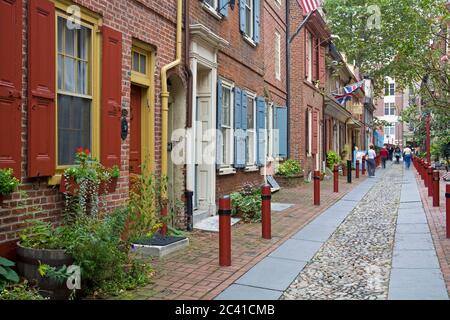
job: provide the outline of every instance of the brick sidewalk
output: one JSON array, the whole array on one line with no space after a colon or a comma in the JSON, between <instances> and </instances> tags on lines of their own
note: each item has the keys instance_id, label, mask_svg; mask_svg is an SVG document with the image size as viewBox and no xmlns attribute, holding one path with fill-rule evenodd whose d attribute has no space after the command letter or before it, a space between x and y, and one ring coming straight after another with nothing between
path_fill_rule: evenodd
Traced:
<instances>
[{"instance_id":1,"label":"brick sidewalk","mask_svg":"<svg viewBox=\"0 0 450 320\"><path fill-rule=\"evenodd\" d=\"M313 184L305 184L298 188L292 189L286 189L274 194L272 201L296 204L295 206L285 211L272 213L272 240L261 240L261 224L244 224L240 223L232 228L232 267L218 267L218 233L205 232L197 230L189 234L190 246L184 250L160 259L154 258L151 263L155 267L156 272L151 284L126 294L126 298L135 299L212 299L225 289L257 263L273 251L281 244L310 221L341 198L348 192L367 178L353 179L353 184L349 185L344 177L340 177L340 194L333 193L332 180L322 182L321 189L321 206L313 206Z\"/></svg>"},{"instance_id":2,"label":"brick sidewalk","mask_svg":"<svg viewBox=\"0 0 450 320\"><path fill-rule=\"evenodd\" d=\"M424 185L424 184L419 175L416 172L416 178L419 186L419 190L425 210L427 218L431 231L436 251L449 295L450 295L450 239L446 239L446 226L445 185L449 182L446 182L441 179L440 188L440 207L433 207L432 197L428 197L428 192Z\"/></svg>"}]
</instances>

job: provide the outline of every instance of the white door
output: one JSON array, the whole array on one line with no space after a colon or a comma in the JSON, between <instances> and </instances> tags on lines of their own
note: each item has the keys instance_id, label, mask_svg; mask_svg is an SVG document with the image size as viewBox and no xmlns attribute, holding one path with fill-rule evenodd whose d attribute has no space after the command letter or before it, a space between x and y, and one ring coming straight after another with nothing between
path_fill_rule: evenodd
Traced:
<instances>
[{"instance_id":1,"label":"white door","mask_svg":"<svg viewBox=\"0 0 450 320\"><path fill-rule=\"evenodd\" d=\"M212 136L209 131L212 127L211 115L212 109L210 97L198 97L197 101L198 105L197 107L196 142L196 180L195 178L196 186L196 207L199 209L209 209L210 205L211 191L215 186L212 183L212 170L213 166L208 159L208 151L211 147L212 140Z\"/></svg>"}]
</instances>

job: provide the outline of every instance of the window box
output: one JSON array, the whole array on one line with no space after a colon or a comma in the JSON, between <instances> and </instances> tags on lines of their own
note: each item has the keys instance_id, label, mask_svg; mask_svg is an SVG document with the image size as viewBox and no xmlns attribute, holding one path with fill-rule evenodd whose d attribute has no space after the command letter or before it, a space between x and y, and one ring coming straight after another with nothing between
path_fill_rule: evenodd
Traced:
<instances>
[{"instance_id":1,"label":"window box","mask_svg":"<svg viewBox=\"0 0 450 320\"><path fill-rule=\"evenodd\" d=\"M73 176L70 176L67 181L67 179L64 174L63 174L61 178L60 188L60 192L69 194L70 195L76 195L79 189L79 185L78 184ZM114 193L117 187L118 178L112 178L107 182L101 182L98 189L98 193L99 195L103 195L109 193Z\"/></svg>"}]
</instances>

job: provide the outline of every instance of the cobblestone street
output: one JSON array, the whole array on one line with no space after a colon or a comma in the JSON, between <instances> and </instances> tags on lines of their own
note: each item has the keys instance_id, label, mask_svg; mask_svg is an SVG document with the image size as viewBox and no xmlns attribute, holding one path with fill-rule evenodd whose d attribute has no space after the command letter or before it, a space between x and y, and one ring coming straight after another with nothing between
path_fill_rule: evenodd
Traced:
<instances>
[{"instance_id":1,"label":"cobblestone street","mask_svg":"<svg viewBox=\"0 0 450 320\"><path fill-rule=\"evenodd\" d=\"M386 299L388 295L388 288L397 215L401 189L402 167L393 165L359 203L333 235L325 244L284 294L282 299Z\"/></svg>"}]
</instances>

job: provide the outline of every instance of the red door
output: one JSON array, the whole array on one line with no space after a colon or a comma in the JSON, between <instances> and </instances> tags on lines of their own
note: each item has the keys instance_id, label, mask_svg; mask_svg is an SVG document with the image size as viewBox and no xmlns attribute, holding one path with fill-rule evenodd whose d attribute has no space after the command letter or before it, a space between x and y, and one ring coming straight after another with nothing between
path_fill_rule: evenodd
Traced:
<instances>
[{"instance_id":1,"label":"red door","mask_svg":"<svg viewBox=\"0 0 450 320\"><path fill-rule=\"evenodd\" d=\"M140 87L132 85L131 88L130 120L130 154L129 163L130 161L129 170L130 174L141 174L141 100L142 90Z\"/></svg>"}]
</instances>

